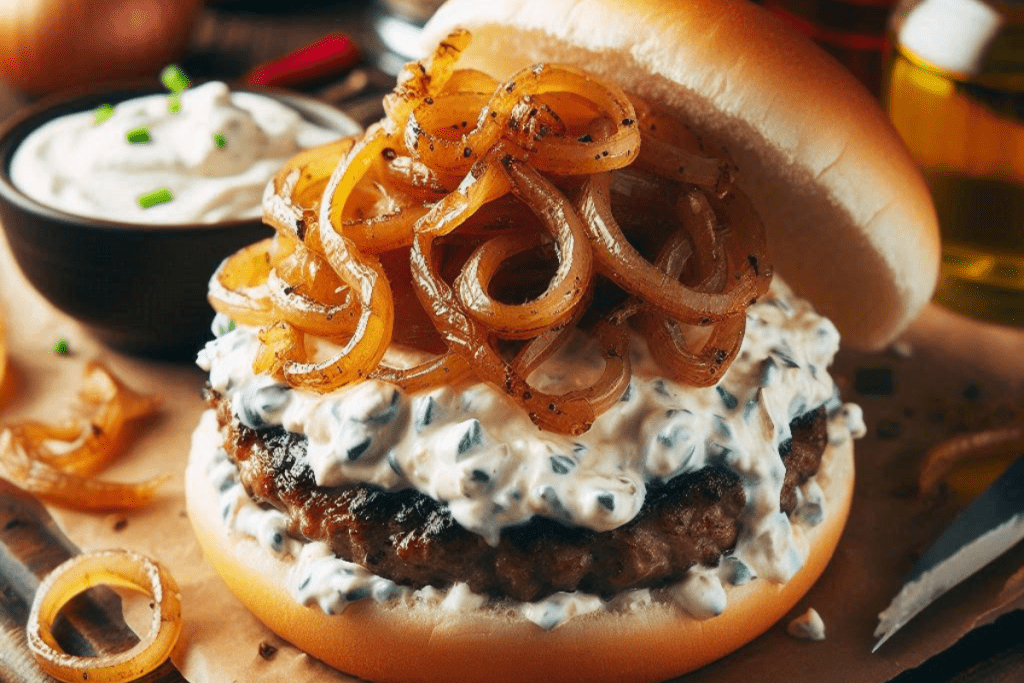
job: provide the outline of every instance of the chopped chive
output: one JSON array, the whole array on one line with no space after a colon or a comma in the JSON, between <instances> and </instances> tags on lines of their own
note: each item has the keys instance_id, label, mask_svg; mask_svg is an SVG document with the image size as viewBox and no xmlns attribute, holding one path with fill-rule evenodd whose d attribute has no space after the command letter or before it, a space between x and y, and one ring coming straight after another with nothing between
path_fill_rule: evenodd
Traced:
<instances>
[{"instance_id":1,"label":"chopped chive","mask_svg":"<svg viewBox=\"0 0 1024 683\"><path fill-rule=\"evenodd\" d=\"M181 108L181 99L180 94L174 93L168 96L168 110L172 113L176 113L180 112Z\"/></svg>"},{"instance_id":2,"label":"chopped chive","mask_svg":"<svg viewBox=\"0 0 1024 683\"><path fill-rule=\"evenodd\" d=\"M59 339L56 343L54 347L54 352L59 355L66 355L68 352L68 345L67 341L63 339Z\"/></svg>"},{"instance_id":3,"label":"chopped chive","mask_svg":"<svg viewBox=\"0 0 1024 683\"><path fill-rule=\"evenodd\" d=\"M550 459L552 470L557 474L567 474L575 467L576 463L570 457L563 455L554 455Z\"/></svg>"},{"instance_id":4,"label":"chopped chive","mask_svg":"<svg viewBox=\"0 0 1024 683\"><path fill-rule=\"evenodd\" d=\"M140 195L137 200L140 207L145 208L149 208L155 205L171 201L173 198L171 191L165 188L161 188L156 190Z\"/></svg>"},{"instance_id":5,"label":"chopped chive","mask_svg":"<svg viewBox=\"0 0 1024 683\"><path fill-rule=\"evenodd\" d=\"M94 110L94 124L97 125L101 124L112 116L114 112L114 107L109 104L102 104Z\"/></svg>"},{"instance_id":6,"label":"chopped chive","mask_svg":"<svg viewBox=\"0 0 1024 683\"><path fill-rule=\"evenodd\" d=\"M179 93L190 87L191 84L189 79L178 65L167 65L160 74L161 81L166 88L173 93Z\"/></svg>"},{"instance_id":7,"label":"chopped chive","mask_svg":"<svg viewBox=\"0 0 1024 683\"><path fill-rule=\"evenodd\" d=\"M150 141L149 129L143 126L131 130L126 133L126 138L129 143L134 144L145 143Z\"/></svg>"},{"instance_id":8,"label":"chopped chive","mask_svg":"<svg viewBox=\"0 0 1024 683\"><path fill-rule=\"evenodd\" d=\"M227 141L226 136L221 133L214 133L213 138L215 143L218 148L223 149L227 146Z\"/></svg>"}]
</instances>

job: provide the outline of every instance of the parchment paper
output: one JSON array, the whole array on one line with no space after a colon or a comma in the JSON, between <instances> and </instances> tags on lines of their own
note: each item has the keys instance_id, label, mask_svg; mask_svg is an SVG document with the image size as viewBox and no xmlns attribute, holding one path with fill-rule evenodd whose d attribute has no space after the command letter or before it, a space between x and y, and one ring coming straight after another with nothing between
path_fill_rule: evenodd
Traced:
<instances>
[{"instance_id":1,"label":"parchment paper","mask_svg":"<svg viewBox=\"0 0 1024 683\"><path fill-rule=\"evenodd\" d=\"M943 650L969 630L1010 610L1024 608L1024 573L1024 547L1020 546L940 601L902 631L877 654L869 654L876 617L894 595L914 560L953 516L963 501L948 493L924 499L916 491L917 464L928 447L951 434L1024 419L1024 331L977 323L931 306L893 351L871 354L842 352L833 371L847 399L863 406L870 433L857 444L858 479L852 515L839 548L825 575L790 615L761 638L719 662L683 678L687 683L740 680L802 682L836 681L881 682ZM352 681L291 648L255 621L224 588L197 548L184 510L182 478L192 430L203 408L200 397L205 375L191 364L167 364L128 357L99 346L74 322L53 309L27 285L14 264L5 241L0 236L0 313L7 322L10 353L8 378L0 389L0 422L28 416L51 419L65 415L85 362L98 358L138 391L161 393L166 401L159 415L149 420L123 461L103 476L129 482L167 471L173 476L151 508L137 513L96 515L51 508L60 526L84 550L126 546L164 562L176 578L183 593L184 631L172 658L187 679L195 683L245 681ZM786 621L813 606L825 620L827 640L816 642L797 640L785 633ZM889 395L857 394L856 372L865 367L892 372L893 390ZM52 352L57 339L66 339L71 353L63 357Z\"/></svg>"}]
</instances>

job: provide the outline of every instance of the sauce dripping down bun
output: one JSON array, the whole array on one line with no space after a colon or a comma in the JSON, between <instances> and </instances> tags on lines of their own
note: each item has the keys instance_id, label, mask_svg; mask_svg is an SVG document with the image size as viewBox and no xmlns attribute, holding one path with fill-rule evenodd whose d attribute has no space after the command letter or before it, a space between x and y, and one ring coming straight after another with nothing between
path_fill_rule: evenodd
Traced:
<instances>
[{"instance_id":1,"label":"sauce dripping down bun","mask_svg":"<svg viewBox=\"0 0 1024 683\"><path fill-rule=\"evenodd\" d=\"M878 105L840 65L747 0L694 0L684 3L612 0L452 0L437 13L424 32L430 48L459 26L474 36L458 67L482 69L501 79L532 63L566 63L599 74L648 101L675 112L705 138L727 150L738 166L737 183L755 204L763 220L776 270L797 293L834 321L846 343L865 348L882 347L904 329L931 296L938 272L938 236L933 209L922 178ZM575 617L546 632L512 610L485 606L454 610L442 603L355 601L336 616L298 604L285 587L293 563L275 558L250 537L231 533L222 523L215 488L205 473L219 440L216 423L206 419L196 435L186 483L189 510L200 544L229 587L253 613L283 638L338 669L373 681L659 681L690 671L730 653L769 628L798 602L822 573L838 543L853 496L853 459L850 439L826 449L817 478L829 513L805 537L809 549L803 567L784 584L758 579L729 589L727 609L719 616L698 621L671 605L648 601L631 612L600 610Z\"/></svg>"}]
</instances>

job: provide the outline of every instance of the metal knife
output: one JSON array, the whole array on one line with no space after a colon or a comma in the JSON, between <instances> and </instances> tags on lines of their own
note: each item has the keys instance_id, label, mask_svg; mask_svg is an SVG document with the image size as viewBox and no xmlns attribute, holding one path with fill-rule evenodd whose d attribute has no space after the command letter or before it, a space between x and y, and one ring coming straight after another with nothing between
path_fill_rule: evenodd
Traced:
<instances>
[{"instance_id":1,"label":"metal knife","mask_svg":"<svg viewBox=\"0 0 1024 683\"><path fill-rule=\"evenodd\" d=\"M878 640L871 651L874 652L905 624L943 594L978 571L1024 538L1024 455L1022 455L994 482L957 515L941 536L920 558L910 573L902 588L890 604L879 616L879 624L874 634Z\"/></svg>"}]
</instances>

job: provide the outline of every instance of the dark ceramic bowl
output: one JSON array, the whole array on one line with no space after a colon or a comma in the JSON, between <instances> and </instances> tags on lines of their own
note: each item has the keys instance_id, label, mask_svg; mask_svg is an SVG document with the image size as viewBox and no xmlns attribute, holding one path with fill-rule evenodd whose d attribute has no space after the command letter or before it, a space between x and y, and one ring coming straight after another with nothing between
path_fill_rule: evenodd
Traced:
<instances>
[{"instance_id":1,"label":"dark ceramic bowl","mask_svg":"<svg viewBox=\"0 0 1024 683\"><path fill-rule=\"evenodd\" d=\"M146 225L116 222L72 215L30 199L11 183L10 166L14 151L30 132L50 119L155 92L157 88L132 88L111 92L80 94L42 103L16 115L0 131L0 219L13 255L28 281L57 308L77 320L105 344L130 353L154 357L181 359L193 356L209 337L213 312L206 299L209 278L226 255L273 233L258 219L236 220L210 224ZM298 110L310 122L351 135L358 127L346 114L323 102L297 94L260 91Z\"/></svg>"}]
</instances>

